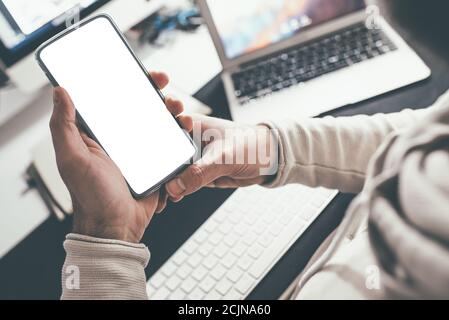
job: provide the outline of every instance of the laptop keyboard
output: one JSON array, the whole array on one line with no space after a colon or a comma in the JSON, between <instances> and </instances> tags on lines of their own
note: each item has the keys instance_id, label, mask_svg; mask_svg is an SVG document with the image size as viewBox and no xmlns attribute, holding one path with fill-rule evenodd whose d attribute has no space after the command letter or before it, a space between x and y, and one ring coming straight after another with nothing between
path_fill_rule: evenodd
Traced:
<instances>
[{"instance_id":1,"label":"laptop keyboard","mask_svg":"<svg viewBox=\"0 0 449 320\"><path fill-rule=\"evenodd\" d=\"M236 96L242 104L292 86L344 68L388 53L397 50L396 46L381 29L369 29L362 23L349 28L307 44L302 44L272 56L266 57L242 66L242 69L232 75Z\"/></svg>"}]
</instances>

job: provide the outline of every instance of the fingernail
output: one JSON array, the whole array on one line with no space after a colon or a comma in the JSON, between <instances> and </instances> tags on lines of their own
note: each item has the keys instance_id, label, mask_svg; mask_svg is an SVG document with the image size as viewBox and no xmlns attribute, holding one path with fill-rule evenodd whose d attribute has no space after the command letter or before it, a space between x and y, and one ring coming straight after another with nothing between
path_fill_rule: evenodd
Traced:
<instances>
[{"instance_id":1,"label":"fingernail","mask_svg":"<svg viewBox=\"0 0 449 320\"><path fill-rule=\"evenodd\" d=\"M179 178L177 178L171 182L167 185L167 188L169 192L172 196L178 196L182 194L186 189L186 187L182 180Z\"/></svg>"},{"instance_id":2,"label":"fingernail","mask_svg":"<svg viewBox=\"0 0 449 320\"><path fill-rule=\"evenodd\" d=\"M183 197L178 197L180 198L172 199L171 199L173 203L178 203L182 201L183 199Z\"/></svg>"}]
</instances>

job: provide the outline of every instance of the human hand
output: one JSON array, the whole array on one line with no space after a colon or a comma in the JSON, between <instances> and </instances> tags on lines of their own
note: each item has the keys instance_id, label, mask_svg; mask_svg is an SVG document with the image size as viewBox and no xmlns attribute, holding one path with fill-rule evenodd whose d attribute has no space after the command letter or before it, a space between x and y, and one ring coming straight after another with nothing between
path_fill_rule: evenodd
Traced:
<instances>
[{"instance_id":1,"label":"human hand","mask_svg":"<svg viewBox=\"0 0 449 320\"><path fill-rule=\"evenodd\" d=\"M278 158L277 134L266 126L247 126L220 119L202 116L194 116L192 127L185 128L192 133L194 139L197 144L202 146L202 155L201 159L189 167L173 180L166 184L166 190L171 200L177 203L184 197L193 193L204 187L227 188L235 188L248 186L256 184L262 184L277 172ZM160 205L157 210L164 209Z\"/></svg>"},{"instance_id":2,"label":"human hand","mask_svg":"<svg viewBox=\"0 0 449 320\"><path fill-rule=\"evenodd\" d=\"M136 243L140 241L154 214L160 198L158 192L143 200L135 200L132 196L124 179L119 169L99 145L78 128L76 121L76 114L75 107L67 92L62 88L55 88L54 93L54 110L50 124L58 167L62 178L71 194L74 210L74 220L73 233L101 238L119 240ZM168 109L175 116L179 116L179 120L184 126L188 126L189 119L178 115L183 111L181 102L167 98L166 103ZM155 72L150 75L161 90L168 84L168 78L165 74Z\"/></svg>"}]
</instances>

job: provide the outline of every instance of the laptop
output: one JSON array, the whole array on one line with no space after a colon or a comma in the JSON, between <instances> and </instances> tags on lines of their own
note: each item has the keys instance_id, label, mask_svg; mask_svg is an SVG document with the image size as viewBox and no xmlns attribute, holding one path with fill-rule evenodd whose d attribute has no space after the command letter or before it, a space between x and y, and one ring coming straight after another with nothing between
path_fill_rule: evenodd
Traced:
<instances>
[{"instance_id":1,"label":"laptop","mask_svg":"<svg viewBox=\"0 0 449 320\"><path fill-rule=\"evenodd\" d=\"M252 124L268 120L281 120L286 118L313 117L328 111L365 100L428 78L432 73L420 58L378 12L378 8L360 0L199 0L199 5L210 32L223 66L222 77L233 120Z\"/></svg>"}]
</instances>

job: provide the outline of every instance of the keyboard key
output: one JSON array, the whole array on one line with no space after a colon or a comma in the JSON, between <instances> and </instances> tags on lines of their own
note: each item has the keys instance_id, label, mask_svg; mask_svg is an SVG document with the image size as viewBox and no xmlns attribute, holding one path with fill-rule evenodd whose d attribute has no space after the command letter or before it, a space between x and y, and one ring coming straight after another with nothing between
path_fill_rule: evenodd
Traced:
<instances>
[{"instance_id":1,"label":"keyboard key","mask_svg":"<svg viewBox=\"0 0 449 320\"><path fill-rule=\"evenodd\" d=\"M212 255L211 255L207 257L206 257L204 261L203 260L203 264L207 269L211 270L218 262L219 261L217 257Z\"/></svg>"},{"instance_id":2,"label":"keyboard key","mask_svg":"<svg viewBox=\"0 0 449 320\"><path fill-rule=\"evenodd\" d=\"M199 282L208 274L208 270L204 267L202 266L200 266L194 270L192 274L192 277Z\"/></svg>"},{"instance_id":3,"label":"keyboard key","mask_svg":"<svg viewBox=\"0 0 449 320\"><path fill-rule=\"evenodd\" d=\"M194 239L197 243L202 244L208 237L208 233L204 230L200 229L194 236Z\"/></svg>"},{"instance_id":4,"label":"keyboard key","mask_svg":"<svg viewBox=\"0 0 449 320\"><path fill-rule=\"evenodd\" d=\"M232 283L226 278L224 278L217 284L216 289L220 294L225 295L226 295L231 288L232 287Z\"/></svg>"},{"instance_id":5,"label":"keyboard key","mask_svg":"<svg viewBox=\"0 0 449 320\"><path fill-rule=\"evenodd\" d=\"M150 294L151 300L166 300L169 296L171 292L166 288L164 287L153 293L155 294L151 295Z\"/></svg>"},{"instance_id":6,"label":"keyboard key","mask_svg":"<svg viewBox=\"0 0 449 320\"><path fill-rule=\"evenodd\" d=\"M197 280L196 282L193 278L189 277L188 279L183 281L181 285L181 287L186 293L190 293L195 287L197 284Z\"/></svg>"},{"instance_id":7,"label":"keyboard key","mask_svg":"<svg viewBox=\"0 0 449 320\"><path fill-rule=\"evenodd\" d=\"M166 276L169 277L173 275L177 269L177 267L173 262L169 261L164 265L162 269L162 273Z\"/></svg>"},{"instance_id":8,"label":"keyboard key","mask_svg":"<svg viewBox=\"0 0 449 320\"><path fill-rule=\"evenodd\" d=\"M199 250L199 253L204 256L208 256L211 251L213 250L213 246L210 243L206 243L202 245Z\"/></svg>"},{"instance_id":9,"label":"keyboard key","mask_svg":"<svg viewBox=\"0 0 449 320\"><path fill-rule=\"evenodd\" d=\"M234 229L235 233L241 236L242 236L246 233L248 229L247 228L244 224L238 224Z\"/></svg>"},{"instance_id":10,"label":"keyboard key","mask_svg":"<svg viewBox=\"0 0 449 320\"><path fill-rule=\"evenodd\" d=\"M152 286L157 289L160 288L167 278L160 272L158 272L151 278L150 282L151 286Z\"/></svg>"},{"instance_id":11,"label":"keyboard key","mask_svg":"<svg viewBox=\"0 0 449 320\"><path fill-rule=\"evenodd\" d=\"M221 261L222 264L228 269L229 269L235 264L237 260L237 256L236 256L231 252L229 252Z\"/></svg>"},{"instance_id":12,"label":"keyboard key","mask_svg":"<svg viewBox=\"0 0 449 320\"><path fill-rule=\"evenodd\" d=\"M232 224L228 222L225 222L221 224L219 228L220 232L221 232L225 235L229 234L232 230L233 226Z\"/></svg>"},{"instance_id":13,"label":"keyboard key","mask_svg":"<svg viewBox=\"0 0 449 320\"><path fill-rule=\"evenodd\" d=\"M234 283L235 283L242 277L244 273L243 270L236 266L234 266L227 274L227 278L230 280Z\"/></svg>"},{"instance_id":14,"label":"keyboard key","mask_svg":"<svg viewBox=\"0 0 449 320\"><path fill-rule=\"evenodd\" d=\"M249 271L250 275L257 279L259 279L265 272L272 261L272 252L281 252L285 248L286 244L279 242L273 242L270 246L262 255L257 261L257 263L253 263ZM298 230L302 231L305 225L301 219L296 219L284 230L283 235L287 237L287 238L291 238L298 234Z\"/></svg>"},{"instance_id":15,"label":"keyboard key","mask_svg":"<svg viewBox=\"0 0 449 320\"><path fill-rule=\"evenodd\" d=\"M185 247L182 251L178 251L174 256L172 261L178 266L180 266L187 260L188 256L188 255L185 251ZM193 251L192 252L193 254Z\"/></svg>"},{"instance_id":16,"label":"keyboard key","mask_svg":"<svg viewBox=\"0 0 449 320\"><path fill-rule=\"evenodd\" d=\"M267 248L271 245L273 238L270 234L263 234L258 240L258 242L262 247Z\"/></svg>"},{"instance_id":17,"label":"keyboard key","mask_svg":"<svg viewBox=\"0 0 449 320\"><path fill-rule=\"evenodd\" d=\"M239 240L239 237L237 235L233 234L230 234L225 237L224 242L227 246L232 247L234 247Z\"/></svg>"},{"instance_id":18,"label":"keyboard key","mask_svg":"<svg viewBox=\"0 0 449 320\"><path fill-rule=\"evenodd\" d=\"M206 225L204 230L205 230L209 233L210 233L214 232L219 225L218 223L212 220Z\"/></svg>"},{"instance_id":19,"label":"keyboard key","mask_svg":"<svg viewBox=\"0 0 449 320\"><path fill-rule=\"evenodd\" d=\"M202 300L205 296L205 292L203 292L198 286L196 289L191 292L188 296L190 300Z\"/></svg>"},{"instance_id":20,"label":"keyboard key","mask_svg":"<svg viewBox=\"0 0 449 320\"><path fill-rule=\"evenodd\" d=\"M264 251L264 248L257 244L256 244L252 246L248 252L248 253L252 258L257 259L261 256Z\"/></svg>"},{"instance_id":21,"label":"keyboard key","mask_svg":"<svg viewBox=\"0 0 449 320\"><path fill-rule=\"evenodd\" d=\"M218 300L220 300L224 297L221 294L214 290L212 291L207 294L206 293L205 300L213 301Z\"/></svg>"},{"instance_id":22,"label":"keyboard key","mask_svg":"<svg viewBox=\"0 0 449 320\"><path fill-rule=\"evenodd\" d=\"M217 233L213 233L209 239L210 243L214 245L218 245L220 243L223 238L223 234Z\"/></svg>"},{"instance_id":23,"label":"keyboard key","mask_svg":"<svg viewBox=\"0 0 449 320\"><path fill-rule=\"evenodd\" d=\"M188 260L188 264L194 268L195 268L200 264L202 260L202 256L198 253L193 254Z\"/></svg>"},{"instance_id":24,"label":"keyboard key","mask_svg":"<svg viewBox=\"0 0 449 320\"><path fill-rule=\"evenodd\" d=\"M185 292L183 290L179 289L178 289L172 293L169 298L171 300L184 300L186 296Z\"/></svg>"},{"instance_id":25,"label":"keyboard key","mask_svg":"<svg viewBox=\"0 0 449 320\"><path fill-rule=\"evenodd\" d=\"M183 247L183 250L186 254L191 255L193 254L198 247L199 246L197 242L189 240Z\"/></svg>"},{"instance_id":26,"label":"keyboard key","mask_svg":"<svg viewBox=\"0 0 449 320\"><path fill-rule=\"evenodd\" d=\"M225 256L229 249L226 245L222 243L215 248L213 252L218 258L223 258Z\"/></svg>"},{"instance_id":27,"label":"keyboard key","mask_svg":"<svg viewBox=\"0 0 449 320\"><path fill-rule=\"evenodd\" d=\"M246 251L248 247L241 242L239 242L233 247L232 252L239 257L243 255Z\"/></svg>"},{"instance_id":28,"label":"keyboard key","mask_svg":"<svg viewBox=\"0 0 449 320\"><path fill-rule=\"evenodd\" d=\"M244 271L248 270L253 263L255 261L247 254L245 255L239 259L238 264L238 266L244 270Z\"/></svg>"},{"instance_id":29,"label":"keyboard key","mask_svg":"<svg viewBox=\"0 0 449 320\"><path fill-rule=\"evenodd\" d=\"M279 220L279 223L285 226L287 226L291 221L292 220L290 215L286 214L287 215L283 215Z\"/></svg>"},{"instance_id":30,"label":"keyboard key","mask_svg":"<svg viewBox=\"0 0 449 320\"><path fill-rule=\"evenodd\" d=\"M254 233L250 231L251 232L247 232L247 233L243 238L243 242L249 246L251 246L257 239L257 235Z\"/></svg>"},{"instance_id":31,"label":"keyboard key","mask_svg":"<svg viewBox=\"0 0 449 320\"><path fill-rule=\"evenodd\" d=\"M193 269L187 264L184 264L178 269L176 274L182 279L186 279L191 273Z\"/></svg>"},{"instance_id":32,"label":"keyboard key","mask_svg":"<svg viewBox=\"0 0 449 320\"><path fill-rule=\"evenodd\" d=\"M216 215L213 216L213 218L216 222L220 224L226 220L228 215L228 212L225 210L219 210Z\"/></svg>"},{"instance_id":33,"label":"keyboard key","mask_svg":"<svg viewBox=\"0 0 449 320\"><path fill-rule=\"evenodd\" d=\"M275 223L274 223L270 229L270 233L275 236L279 236L284 228L285 227L281 224L277 222Z\"/></svg>"},{"instance_id":34,"label":"keyboard key","mask_svg":"<svg viewBox=\"0 0 449 320\"><path fill-rule=\"evenodd\" d=\"M249 288L254 284L255 279L248 275L245 275L236 283L235 288L243 295L249 294L248 293Z\"/></svg>"},{"instance_id":35,"label":"keyboard key","mask_svg":"<svg viewBox=\"0 0 449 320\"><path fill-rule=\"evenodd\" d=\"M182 280L177 276L175 275L169 279L165 284L165 285L170 291L174 291L180 284Z\"/></svg>"},{"instance_id":36,"label":"keyboard key","mask_svg":"<svg viewBox=\"0 0 449 320\"><path fill-rule=\"evenodd\" d=\"M155 292L157 289L153 287L150 283L147 283L146 289L148 294L149 295Z\"/></svg>"},{"instance_id":37,"label":"keyboard key","mask_svg":"<svg viewBox=\"0 0 449 320\"><path fill-rule=\"evenodd\" d=\"M253 215L247 215L245 218L245 222L249 225L254 225L256 223L257 219L257 217Z\"/></svg>"},{"instance_id":38,"label":"keyboard key","mask_svg":"<svg viewBox=\"0 0 449 320\"><path fill-rule=\"evenodd\" d=\"M227 270L225 267L220 264L219 264L211 271L210 275L215 279L218 280L222 279L225 274L226 274Z\"/></svg>"},{"instance_id":39,"label":"keyboard key","mask_svg":"<svg viewBox=\"0 0 449 320\"><path fill-rule=\"evenodd\" d=\"M267 214L262 217L262 221L265 223L263 224L270 225L276 220L276 216L275 216L272 214Z\"/></svg>"},{"instance_id":40,"label":"keyboard key","mask_svg":"<svg viewBox=\"0 0 449 320\"><path fill-rule=\"evenodd\" d=\"M238 213L230 213L229 216L229 222L233 224L237 224L240 223L241 219L241 215Z\"/></svg>"},{"instance_id":41,"label":"keyboard key","mask_svg":"<svg viewBox=\"0 0 449 320\"><path fill-rule=\"evenodd\" d=\"M267 224L262 221L259 221L255 226L254 228L254 232L258 235L260 235L264 233L264 232L267 228Z\"/></svg>"},{"instance_id":42,"label":"keyboard key","mask_svg":"<svg viewBox=\"0 0 449 320\"><path fill-rule=\"evenodd\" d=\"M216 281L211 277L209 276L204 279L203 280L199 285L202 290L207 293L211 291L215 287Z\"/></svg>"},{"instance_id":43,"label":"keyboard key","mask_svg":"<svg viewBox=\"0 0 449 320\"><path fill-rule=\"evenodd\" d=\"M234 301L238 300L242 300L242 295L236 290L232 289L225 295L224 300Z\"/></svg>"}]
</instances>

